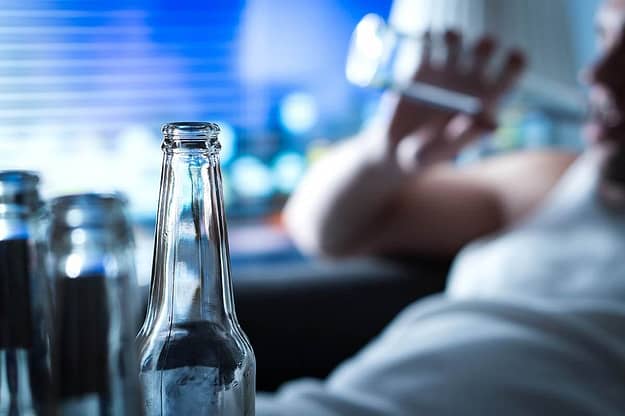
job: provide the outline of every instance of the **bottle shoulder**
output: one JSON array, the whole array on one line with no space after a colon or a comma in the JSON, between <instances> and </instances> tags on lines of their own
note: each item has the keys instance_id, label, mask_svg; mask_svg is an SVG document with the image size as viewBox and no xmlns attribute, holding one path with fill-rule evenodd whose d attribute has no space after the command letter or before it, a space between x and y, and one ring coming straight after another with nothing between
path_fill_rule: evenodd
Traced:
<instances>
[{"instance_id":1,"label":"bottle shoulder","mask_svg":"<svg viewBox=\"0 0 625 416\"><path fill-rule=\"evenodd\" d=\"M208 321L191 321L172 325L170 329L154 332L142 340L146 345L142 348L141 371L167 371L186 367L195 368L199 367L218 368L220 372L221 382L226 385L232 382L236 370L246 365L251 359L253 362L253 354L245 339L240 337L238 333L217 323Z\"/></svg>"}]
</instances>

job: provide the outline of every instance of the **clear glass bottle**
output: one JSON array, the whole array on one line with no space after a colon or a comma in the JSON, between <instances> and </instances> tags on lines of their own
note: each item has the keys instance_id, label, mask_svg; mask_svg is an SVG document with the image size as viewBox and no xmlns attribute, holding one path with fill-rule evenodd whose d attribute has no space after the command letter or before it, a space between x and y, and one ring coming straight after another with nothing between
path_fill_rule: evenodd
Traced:
<instances>
[{"instance_id":1,"label":"clear glass bottle","mask_svg":"<svg viewBox=\"0 0 625 416\"><path fill-rule=\"evenodd\" d=\"M155 242L151 290L146 318L138 336L141 374L148 416L176 416L180 415L211 416L255 415L255 360L251 346L236 320L230 274L230 267L219 158L218 126L211 123L188 122L163 125L163 160Z\"/></svg>"},{"instance_id":2,"label":"clear glass bottle","mask_svg":"<svg viewBox=\"0 0 625 416\"><path fill-rule=\"evenodd\" d=\"M35 173L23 171L2 171L0 175L0 415L22 416L47 414L50 410L50 366L51 298L42 258L42 227L44 215L43 205L39 192L39 177Z\"/></svg>"},{"instance_id":3,"label":"clear glass bottle","mask_svg":"<svg viewBox=\"0 0 625 416\"><path fill-rule=\"evenodd\" d=\"M48 268L54 282L55 298L55 318L52 363L57 415L122 416L142 415L143 405L134 338L137 320L134 316L136 297L132 232L126 213L126 201L119 194L78 194L59 197L51 201L51 215L48 236L49 243Z\"/></svg>"}]
</instances>

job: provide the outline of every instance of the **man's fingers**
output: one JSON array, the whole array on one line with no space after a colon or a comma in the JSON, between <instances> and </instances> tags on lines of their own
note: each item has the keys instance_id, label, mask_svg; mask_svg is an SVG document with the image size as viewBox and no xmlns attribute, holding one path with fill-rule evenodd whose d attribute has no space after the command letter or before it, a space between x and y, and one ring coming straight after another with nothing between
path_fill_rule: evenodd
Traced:
<instances>
[{"instance_id":1,"label":"man's fingers","mask_svg":"<svg viewBox=\"0 0 625 416\"><path fill-rule=\"evenodd\" d=\"M456 115L455 113L445 112L440 112L439 114L433 115L424 127L420 129L420 133L425 141L429 142L438 140L444 133L447 127L450 122Z\"/></svg>"},{"instance_id":2,"label":"man's fingers","mask_svg":"<svg viewBox=\"0 0 625 416\"><path fill-rule=\"evenodd\" d=\"M432 55L433 43L432 34L430 29L423 34L422 43L422 63L426 65L431 65Z\"/></svg>"},{"instance_id":3,"label":"man's fingers","mask_svg":"<svg viewBox=\"0 0 625 416\"><path fill-rule=\"evenodd\" d=\"M445 64L448 70L455 70L459 62L462 49L462 36L459 31L449 30L444 33L444 40L446 48L446 57Z\"/></svg>"},{"instance_id":4,"label":"man's fingers","mask_svg":"<svg viewBox=\"0 0 625 416\"><path fill-rule=\"evenodd\" d=\"M526 66L526 59L524 54L519 50L512 50L507 56L503 66L499 75L496 79L493 88L495 99L510 89L518 81Z\"/></svg>"},{"instance_id":5,"label":"man's fingers","mask_svg":"<svg viewBox=\"0 0 625 416\"><path fill-rule=\"evenodd\" d=\"M489 62L497 46L495 39L489 36L484 36L476 43L473 49L473 62L470 71L472 75L478 78L484 77Z\"/></svg>"},{"instance_id":6,"label":"man's fingers","mask_svg":"<svg viewBox=\"0 0 625 416\"><path fill-rule=\"evenodd\" d=\"M449 158L453 158L459 153L468 145L485 135L493 132L497 128L497 123L490 118L484 115L472 118L462 115L450 123L450 131L446 139L448 146ZM457 125L453 126L456 121ZM456 127L455 132L453 127Z\"/></svg>"},{"instance_id":7,"label":"man's fingers","mask_svg":"<svg viewBox=\"0 0 625 416\"><path fill-rule=\"evenodd\" d=\"M428 149L435 143L439 141L449 122L454 116L454 114L442 112L431 116L425 124L419 127L403 137L397 144L396 151L397 160L403 170L410 171L414 169L420 159L420 155L423 149Z\"/></svg>"},{"instance_id":8,"label":"man's fingers","mask_svg":"<svg viewBox=\"0 0 625 416\"><path fill-rule=\"evenodd\" d=\"M432 33L428 30L423 34L421 44L421 59L419 63L416 71L413 76L413 80L417 80L421 74L423 70L426 70L432 66L432 48L433 50L432 41Z\"/></svg>"},{"instance_id":9,"label":"man's fingers","mask_svg":"<svg viewBox=\"0 0 625 416\"><path fill-rule=\"evenodd\" d=\"M431 140L423 144L416 155L418 164L423 165L430 165L436 163L452 160L463 148L480 137L493 131L496 127L496 123L485 117L481 117L475 118L464 115L458 115L451 120L447 125L444 134L437 140Z\"/></svg>"}]
</instances>

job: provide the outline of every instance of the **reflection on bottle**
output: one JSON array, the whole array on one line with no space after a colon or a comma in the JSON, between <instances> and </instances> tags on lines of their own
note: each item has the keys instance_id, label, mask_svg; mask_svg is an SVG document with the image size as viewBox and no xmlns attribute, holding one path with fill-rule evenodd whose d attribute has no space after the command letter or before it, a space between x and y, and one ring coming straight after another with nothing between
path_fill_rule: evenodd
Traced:
<instances>
[{"instance_id":1,"label":"reflection on bottle","mask_svg":"<svg viewBox=\"0 0 625 416\"><path fill-rule=\"evenodd\" d=\"M199 322L187 322L173 326L167 346L161 351L156 366L156 371L142 374L144 382L153 384L151 389L162 389L160 406L164 414L181 414L185 412L193 414L221 414L218 410L226 405L222 402L229 402L228 406L238 406L226 414L239 415L246 414L239 404L246 401L245 391L253 391L253 386L239 386L239 378L250 379L236 370L245 357L234 341L229 337L226 331L217 324L200 320ZM231 386L216 394L209 394L216 386Z\"/></svg>"},{"instance_id":2,"label":"reflection on bottle","mask_svg":"<svg viewBox=\"0 0 625 416\"><path fill-rule=\"evenodd\" d=\"M56 280L56 293L60 302L57 311L57 341L58 351L57 360L58 370L62 377L58 387L60 401L94 394L109 395L108 355L109 351L107 336L111 330L109 322L107 292L105 277L101 275L83 275L69 279L59 276Z\"/></svg>"}]
</instances>

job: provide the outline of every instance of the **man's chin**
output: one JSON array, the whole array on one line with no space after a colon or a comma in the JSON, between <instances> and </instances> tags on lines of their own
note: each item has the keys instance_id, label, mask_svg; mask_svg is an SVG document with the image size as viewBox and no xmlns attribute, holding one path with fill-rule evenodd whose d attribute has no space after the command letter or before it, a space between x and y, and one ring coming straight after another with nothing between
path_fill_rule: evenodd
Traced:
<instances>
[{"instance_id":1,"label":"man's chin","mask_svg":"<svg viewBox=\"0 0 625 416\"><path fill-rule=\"evenodd\" d=\"M583 134L589 144L594 145L615 143L613 144L625 144L625 122L622 122L614 126L607 126L602 123L591 121L584 125Z\"/></svg>"}]
</instances>

